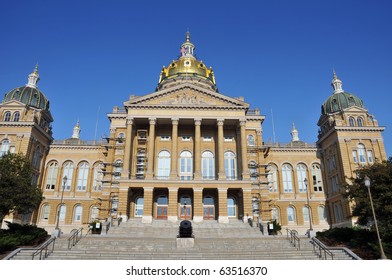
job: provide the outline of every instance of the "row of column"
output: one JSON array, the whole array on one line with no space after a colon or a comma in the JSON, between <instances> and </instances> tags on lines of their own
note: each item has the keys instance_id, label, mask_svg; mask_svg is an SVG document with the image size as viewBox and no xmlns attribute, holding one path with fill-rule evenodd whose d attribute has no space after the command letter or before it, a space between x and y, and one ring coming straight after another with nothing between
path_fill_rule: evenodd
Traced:
<instances>
[{"instance_id":1,"label":"row of column","mask_svg":"<svg viewBox=\"0 0 392 280\"><path fill-rule=\"evenodd\" d=\"M148 163L146 177L148 179L152 179L154 174L154 164L150 164L154 162L154 144L156 124L156 118L149 118L149 136L148 147ZM218 139L217 143L218 147L218 179L225 179L224 158L224 119L217 119L218 133ZM247 162L247 152L246 129L246 120L239 120L240 128L240 144L242 169L242 178L246 180L250 178ZM127 117L127 124L124 159L123 170L129 178L130 168L133 132L133 126L134 122L132 117ZM195 118L195 157L194 179L201 179L201 118ZM178 145L177 141L178 137L178 130L179 118L172 118L172 154L177 156L178 150ZM171 160L171 173L170 175L172 179L177 179L177 160Z\"/></svg>"}]
</instances>

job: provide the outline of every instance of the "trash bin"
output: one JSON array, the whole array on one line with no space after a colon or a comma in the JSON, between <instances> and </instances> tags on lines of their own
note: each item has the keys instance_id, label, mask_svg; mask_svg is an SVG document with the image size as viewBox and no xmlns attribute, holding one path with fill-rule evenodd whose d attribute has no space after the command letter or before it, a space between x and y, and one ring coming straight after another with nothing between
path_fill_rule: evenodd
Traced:
<instances>
[{"instance_id":1,"label":"trash bin","mask_svg":"<svg viewBox=\"0 0 392 280\"><path fill-rule=\"evenodd\" d=\"M102 223L100 222L94 222L90 224L91 232L93 234L101 234L102 228Z\"/></svg>"},{"instance_id":2,"label":"trash bin","mask_svg":"<svg viewBox=\"0 0 392 280\"><path fill-rule=\"evenodd\" d=\"M179 227L179 233L178 237L181 238L189 238L193 237L192 232L193 234L192 226L191 222L188 220L182 220Z\"/></svg>"}]
</instances>

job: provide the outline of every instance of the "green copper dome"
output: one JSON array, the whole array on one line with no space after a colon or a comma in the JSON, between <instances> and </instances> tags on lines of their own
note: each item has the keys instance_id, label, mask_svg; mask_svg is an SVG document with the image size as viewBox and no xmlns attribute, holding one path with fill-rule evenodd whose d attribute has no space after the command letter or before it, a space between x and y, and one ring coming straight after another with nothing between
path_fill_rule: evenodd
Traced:
<instances>
[{"instance_id":1,"label":"green copper dome","mask_svg":"<svg viewBox=\"0 0 392 280\"><path fill-rule=\"evenodd\" d=\"M38 67L37 65L33 72L28 77L28 84L24 86L19 87L12 90L5 95L2 103L14 100L21 102L27 105L35 108L49 111L49 101L45 96L37 87L37 83L39 79L38 71Z\"/></svg>"}]
</instances>

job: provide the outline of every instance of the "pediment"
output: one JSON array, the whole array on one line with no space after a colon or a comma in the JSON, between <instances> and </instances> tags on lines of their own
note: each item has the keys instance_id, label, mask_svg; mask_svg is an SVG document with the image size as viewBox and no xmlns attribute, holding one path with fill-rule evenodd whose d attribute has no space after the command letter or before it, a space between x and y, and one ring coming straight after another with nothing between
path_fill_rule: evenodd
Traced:
<instances>
[{"instance_id":1,"label":"pediment","mask_svg":"<svg viewBox=\"0 0 392 280\"><path fill-rule=\"evenodd\" d=\"M362 112L366 113L367 111L366 109L358 106L352 106L343 110L346 113L357 113Z\"/></svg>"},{"instance_id":2,"label":"pediment","mask_svg":"<svg viewBox=\"0 0 392 280\"><path fill-rule=\"evenodd\" d=\"M6 102L5 102L0 105L3 107L26 107L26 104L23 103L19 101L15 100L11 100Z\"/></svg>"},{"instance_id":3,"label":"pediment","mask_svg":"<svg viewBox=\"0 0 392 280\"><path fill-rule=\"evenodd\" d=\"M250 105L239 99L229 97L222 94L199 87L192 84L184 84L179 86L173 87L142 96L140 97L132 98L124 103L125 106L175 106L184 106L207 107L248 107Z\"/></svg>"}]
</instances>

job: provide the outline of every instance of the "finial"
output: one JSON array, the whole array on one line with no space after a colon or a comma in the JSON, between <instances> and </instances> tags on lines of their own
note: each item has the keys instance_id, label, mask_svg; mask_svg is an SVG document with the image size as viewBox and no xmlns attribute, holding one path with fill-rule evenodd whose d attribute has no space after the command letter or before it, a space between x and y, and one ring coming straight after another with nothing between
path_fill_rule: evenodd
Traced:
<instances>
[{"instance_id":1,"label":"finial","mask_svg":"<svg viewBox=\"0 0 392 280\"><path fill-rule=\"evenodd\" d=\"M34 88L37 88L37 84L39 80L38 67L38 63L37 63L32 73L28 75L28 84L27 82L26 86Z\"/></svg>"},{"instance_id":2,"label":"finial","mask_svg":"<svg viewBox=\"0 0 392 280\"><path fill-rule=\"evenodd\" d=\"M186 42L190 42L190 35L189 28L186 33Z\"/></svg>"},{"instance_id":3,"label":"finial","mask_svg":"<svg viewBox=\"0 0 392 280\"><path fill-rule=\"evenodd\" d=\"M333 94L337 93L341 93L344 92L342 88L342 82L338 77L335 71L335 69L333 69L333 79L331 84L334 89Z\"/></svg>"}]
</instances>

